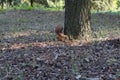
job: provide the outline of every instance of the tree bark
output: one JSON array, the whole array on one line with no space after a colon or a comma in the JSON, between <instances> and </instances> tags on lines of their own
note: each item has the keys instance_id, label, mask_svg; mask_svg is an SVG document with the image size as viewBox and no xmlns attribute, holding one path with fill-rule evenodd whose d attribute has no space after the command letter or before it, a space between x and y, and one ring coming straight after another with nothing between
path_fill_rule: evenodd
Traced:
<instances>
[{"instance_id":1,"label":"tree bark","mask_svg":"<svg viewBox=\"0 0 120 80\"><path fill-rule=\"evenodd\" d=\"M32 8L33 6L33 0L30 0L31 6Z\"/></svg>"},{"instance_id":2,"label":"tree bark","mask_svg":"<svg viewBox=\"0 0 120 80\"><path fill-rule=\"evenodd\" d=\"M49 7L49 5L47 1L48 0L37 0L46 7Z\"/></svg>"},{"instance_id":3,"label":"tree bark","mask_svg":"<svg viewBox=\"0 0 120 80\"><path fill-rule=\"evenodd\" d=\"M13 0L12 0L7 0L8 6L14 7L13 6L12 4Z\"/></svg>"},{"instance_id":4,"label":"tree bark","mask_svg":"<svg viewBox=\"0 0 120 80\"><path fill-rule=\"evenodd\" d=\"M1 0L0 4L2 9L4 8L4 6L5 0Z\"/></svg>"},{"instance_id":5,"label":"tree bark","mask_svg":"<svg viewBox=\"0 0 120 80\"><path fill-rule=\"evenodd\" d=\"M90 10L90 6L91 8L90 4L90 0L65 0L65 20L64 27L65 25L64 29L64 33L69 36L70 39L86 39L84 40L91 38L91 34L90 19L90 15L91 17Z\"/></svg>"}]
</instances>

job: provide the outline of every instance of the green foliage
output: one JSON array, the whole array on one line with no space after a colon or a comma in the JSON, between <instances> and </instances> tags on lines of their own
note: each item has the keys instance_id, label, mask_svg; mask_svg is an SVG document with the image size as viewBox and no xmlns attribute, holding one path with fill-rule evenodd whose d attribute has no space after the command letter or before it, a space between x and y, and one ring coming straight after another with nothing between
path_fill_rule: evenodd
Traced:
<instances>
[{"instance_id":1,"label":"green foliage","mask_svg":"<svg viewBox=\"0 0 120 80\"><path fill-rule=\"evenodd\" d=\"M118 6L117 5L118 0L93 0L91 1L92 3L92 10L103 11L111 11L116 10Z\"/></svg>"},{"instance_id":2,"label":"green foliage","mask_svg":"<svg viewBox=\"0 0 120 80\"><path fill-rule=\"evenodd\" d=\"M52 0L48 0L48 3L50 7L59 8L63 8L65 4L64 1L65 0L55 0L57 1Z\"/></svg>"},{"instance_id":3,"label":"green foliage","mask_svg":"<svg viewBox=\"0 0 120 80\"><path fill-rule=\"evenodd\" d=\"M29 6L29 3L25 2L21 4L22 7L26 7Z\"/></svg>"},{"instance_id":4,"label":"green foliage","mask_svg":"<svg viewBox=\"0 0 120 80\"><path fill-rule=\"evenodd\" d=\"M4 0L0 0L1 1L0 4L0 9L10 9L8 8L19 9L21 8L24 9L22 8L27 9L31 9L29 10L33 9L34 8L35 9L50 10L63 10L63 9L65 5L65 0L33 0L33 8L31 7L31 3L30 0L9 0L11 1ZM90 1L92 2L92 11L97 11L95 10L100 11L112 11L118 9L119 9L120 5L120 1L118 0L94 0Z\"/></svg>"},{"instance_id":5,"label":"green foliage","mask_svg":"<svg viewBox=\"0 0 120 80\"><path fill-rule=\"evenodd\" d=\"M118 0L117 4L119 9L120 6L120 0Z\"/></svg>"},{"instance_id":6,"label":"green foliage","mask_svg":"<svg viewBox=\"0 0 120 80\"><path fill-rule=\"evenodd\" d=\"M13 3L14 6L18 5L17 6L21 3L21 0L14 0Z\"/></svg>"},{"instance_id":7,"label":"green foliage","mask_svg":"<svg viewBox=\"0 0 120 80\"><path fill-rule=\"evenodd\" d=\"M24 8L22 7L26 8L30 8L31 9L30 5L31 6L32 3L33 5L33 7L38 9L38 8L42 9L40 8L46 8L46 7L50 9L53 8L54 10L58 10L63 9L64 4L64 0L34 0L33 3L30 2L30 0L11 0L11 4L10 2L6 2L6 0L1 0L0 8L1 7L3 9L9 9L9 6L13 7L13 9L18 9L18 6L20 8ZM12 5L9 5L10 4ZM36 4L37 4L37 5L36 6ZM42 6L41 7L41 5L42 5Z\"/></svg>"},{"instance_id":8,"label":"green foliage","mask_svg":"<svg viewBox=\"0 0 120 80\"><path fill-rule=\"evenodd\" d=\"M15 6L10 10L33 10L34 8L30 6L26 6L26 7L23 5L19 6Z\"/></svg>"}]
</instances>

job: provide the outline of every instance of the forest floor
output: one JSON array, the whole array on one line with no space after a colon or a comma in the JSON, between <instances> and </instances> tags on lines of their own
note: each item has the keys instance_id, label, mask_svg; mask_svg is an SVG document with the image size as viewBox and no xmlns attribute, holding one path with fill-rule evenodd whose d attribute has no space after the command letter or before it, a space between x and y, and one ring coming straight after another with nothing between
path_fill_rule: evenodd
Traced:
<instances>
[{"instance_id":1,"label":"forest floor","mask_svg":"<svg viewBox=\"0 0 120 80\"><path fill-rule=\"evenodd\" d=\"M92 14L91 18L93 34L94 38L91 42L87 43L84 40L83 42L75 41L70 43L66 43L54 40L56 35L55 36L54 30L55 26L60 24L63 25L64 23L64 12L51 12L34 10L28 11L30 10L15 10L17 11L12 11L0 12L0 80L120 80L120 15L111 13L102 13Z\"/></svg>"}]
</instances>

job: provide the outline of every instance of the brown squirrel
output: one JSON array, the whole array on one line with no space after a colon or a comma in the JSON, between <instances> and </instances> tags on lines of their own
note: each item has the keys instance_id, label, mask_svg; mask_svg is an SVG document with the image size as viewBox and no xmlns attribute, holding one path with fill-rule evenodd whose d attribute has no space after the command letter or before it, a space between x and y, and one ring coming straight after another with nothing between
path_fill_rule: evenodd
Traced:
<instances>
[{"instance_id":1,"label":"brown squirrel","mask_svg":"<svg viewBox=\"0 0 120 80\"><path fill-rule=\"evenodd\" d=\"M63 26L59 25L55 27L55 32L57 36L58 37L56 37L58 41L63 41L64 43L67 38L68 40L68 36L63 33L63 28L64 30Z\"/></svg>"}]
</instances>

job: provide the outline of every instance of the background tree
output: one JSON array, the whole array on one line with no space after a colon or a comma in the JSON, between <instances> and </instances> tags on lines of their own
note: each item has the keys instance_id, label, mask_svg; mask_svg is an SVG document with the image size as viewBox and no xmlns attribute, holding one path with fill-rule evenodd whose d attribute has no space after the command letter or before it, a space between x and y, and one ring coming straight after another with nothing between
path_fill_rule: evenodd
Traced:
<instances>
[{"instance_id":1,"label":"background tree","mask_svg":"<svg viewBox=\"0 0 120 80\"><path fill-rule=\"evenodd\" d=\"M92 10L103 11L109 11L107 10L112 11L118 8L118 2L120 1L116 0L93 0L91 1L92 3L92 7L91 5L92 9Z\"/></svg>"},{"instance_id":2,"label":"background tree","mask_svg":"<svg viewBox=\"0 0 120 80\"><path fill-rule=\"evenodd\" d=\"M0 4L2 9L3 9L5 1L6 0L0 0Z\"/></svg>"},{"instance_id":3,"label":"background tree","mask_svg":"<svg viewBox=\"0 0 120 80\"><path fill-rule=\"evenodd\" d=\"M44 5L45 7L49 7L48 1L46 0L36 0L36 2L37 2Z\"/></svg>"},{"instance_id":4,"label":"background tree","mask_svg":"<svg viewBox=\"0 0 120 80\"><path fill-rule=\"evenodd\" d=\"M18 6L22 7L19 5L24 5L25 4L26 5L27 3L27 6L32 6L32 8L35 4L35 6L40 4L43 5L43 6L49 8L47 7L61 9L63 8L65 4L65 0L0 0L0 5L1 7L0 8L9 8L9 6L14 7L14 6ZM97 11L95 10L100 11L109 11L107 10L112 11L118 9L120 6L120 1L118 0L91 0L92 4L92 6L91 6L93 11ZM25 5L24 7L26 7Z\"/></svg>"},{"instance_id":5,"label":"background tree","mask_svg":"<svg viewBox=\"0 0 120 80\"><path fill-rule=\"evenodd\" d=\"M84 40L91 38L91 34L90 19L90 15L91 17L90 10L90 6L91 8L90 2L91 4L90 0L65 0L65 22L64 24L65 28L64 33L68 35L70 39L86 39Z\"/></svg>"},{"instance_id":6,"label":"background tree","mask_svg":"<svg viewBox=\"0 0 120 80\"><path fill-rule=\"evenodd\" d=\"M34 0L30 0L31 6L32 8L33 6L33 4Z\"/></svg>"}]
</instances>

